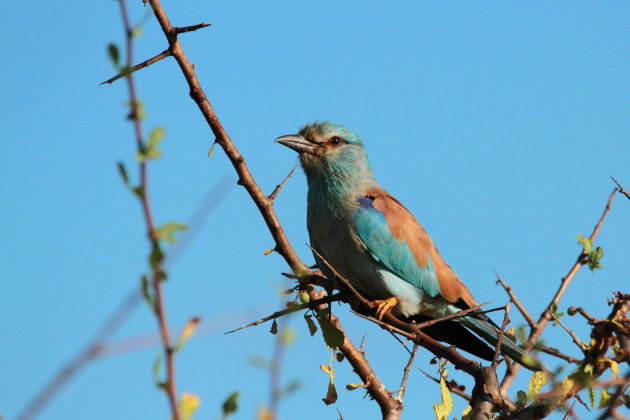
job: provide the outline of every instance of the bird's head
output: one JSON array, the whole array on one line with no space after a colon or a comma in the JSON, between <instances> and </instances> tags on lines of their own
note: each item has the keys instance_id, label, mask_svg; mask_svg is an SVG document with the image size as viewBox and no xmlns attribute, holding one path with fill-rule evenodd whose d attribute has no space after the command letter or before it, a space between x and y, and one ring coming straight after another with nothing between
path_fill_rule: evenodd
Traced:
<instances>
[{"instance_id":1,"label":"bird's head","mask_svg":"<svg viewBox=\"0 0 630 420\"><path fill-rule=\"evenodd\" d=\"M349 183L364 183L373 181L373 177L365 151L363 143L359 136L345 127L327 121L308 124L302 127L297 134L281 136L275 141L298 152L300 161L309 181L316 179L324 179L330 182Z\"/></svg>"}]
</instances>

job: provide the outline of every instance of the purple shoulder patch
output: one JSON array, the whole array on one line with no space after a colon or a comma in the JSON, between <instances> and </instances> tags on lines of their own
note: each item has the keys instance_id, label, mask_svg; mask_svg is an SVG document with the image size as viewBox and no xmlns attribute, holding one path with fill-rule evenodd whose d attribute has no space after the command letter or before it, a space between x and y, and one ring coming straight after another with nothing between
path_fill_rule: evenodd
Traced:
<instances>
[{"instance_id":1,"label":"purple shoulder patch","mask_svg":"<svg viewBox=\"0 0 630 420\"><path fill-rule=\"evenodd\" d=\"M363 206L369 208L374 208L373 205L374 198L372 197L366 196L368 197L362 197L358 199L358 202Z\"/></svg>"}]
</instances>

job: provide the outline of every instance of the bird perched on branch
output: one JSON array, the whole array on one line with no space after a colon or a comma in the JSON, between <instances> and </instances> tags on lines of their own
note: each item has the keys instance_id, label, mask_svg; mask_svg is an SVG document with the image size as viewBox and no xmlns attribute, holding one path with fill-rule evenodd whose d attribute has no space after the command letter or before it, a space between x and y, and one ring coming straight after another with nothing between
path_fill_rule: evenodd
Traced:
<instances>
[{"instance_id":1,"label":"bird perched on branch","mask_svg":"<svg viewBox=\"0 0 630 420\"><path fill-rule=\"evenodd\" d=\"M307 178L308 190L307 225L317 264L327 277L335 277L328 264L364 295L376 303L379 320L388 310L398 317L422 321L449 315L478 305L471 293L439 254L430 237L410 212L400 202L381 187L372 173L362 140L350 130L330 122L307 124L297 134L280 137L275 141L296 151ZM498 328L486 315L478 311L466 316L439 323L422 330L435 339L446 342L486 360L492 360L495 351L467 329L471 330L493 346L497 343ZM504 337L501 344L501 352L532 370L539 370L541 365L508 338Z\"/></svg>"}]
</instances>

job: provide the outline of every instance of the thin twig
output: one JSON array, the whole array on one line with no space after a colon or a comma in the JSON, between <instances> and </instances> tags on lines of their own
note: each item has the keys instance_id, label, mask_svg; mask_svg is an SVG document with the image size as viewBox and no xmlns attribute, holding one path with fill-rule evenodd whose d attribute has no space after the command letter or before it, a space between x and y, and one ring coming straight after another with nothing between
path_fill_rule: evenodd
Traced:
<instances>
[{"instance_id":1,"label":"thin twig","mask_svg":"<svg viewBox=\"0 0 630 420\"><path fill-rule=\"evenodd\" d=\"M134 72L141 69L149 66L163 59L172 55L169 49L167 49L157 55L134 66L124 69L123 71L109 79L99 84L101 85L106 84L110 84L119 79L129 75Z\"/></svg>"},{"instance_id":2,"label":"thin twig","mask_svg":"<svg viewBox=\"0 0 630 420\"><path fill-rule=\"evenodd\" d=\"M412 349L410 357L405 367L403 372L403 376L399 390L396 398L402 402L404 394L406 390L406 385L410 370L413 364L418 348L418 344L414 343L413 349Z\"/></svg>"},{"instance_id":3,"label":"thin twig","mask_svg":"<svg viewBox=\"0 0 630 420\"><path fill-rule=\"evenodd\" d=\"M277 196L286 183L296 170L297 169L299 165L296 164L286 177L285 177L281 183L277 185L273 191L269 196L269 199L274 200Z\"/></svg>"},{"instance_id":4,"label":"thin twig","mask_svg":"<svg viewBox=\"0 0 630 420\"><path fill-rule=\"evenodd\" d=\"M570 363L574 363L577 364L581 362L582 361L581 359L577 359L562 353L557 349L552 347L542 346L538 348L540 349L539 350L547 354L549 354L566 361Z\"/></svg>"},{"instance_id":5,"label":"thin twig","mask_svg":"<svg viewBox=\"0 0 630 420\"><path fill-rule=\"evenodd\" d=\"M567 412L563 418L563 420L567 420L572 414L573 413L573 409L577 401L578 400L574 400L570 407L567 410Z\"/></svg>"},{"instance_id":6,"label":"thin twig","mask_svg":"<svg viewBox=\"0 0 630 420\"><path fill-rule=\"evenodd\" d=\"M611 178L619 188L619 192L624 195L630 200L630 193L626 190L623 187L615 178L611 177Z\"/></svg>"},{"instance_id":7,"label":"thin twig","mask_svg":"<svg viewBox=\"0 0 630 420\"><path fill-rule=\"evenodd\" d=\"M549 311L549 314L554 320L556 322L570 335L573 341L582 351L586 351L586 347L584 343L576 336L574 332L567 327L553 312Z\"/></svg>"},{"instance_id":8,"label":"thin twig","mask_svg":"<svg viewBox=\"0 0 630 420\"><path fill-rule=\"evenodd\" d=\"M584 308L578 307L569 307L568 310L569 313L574 312L578 313L584 317L591 325L595 324L598 320L583 309Z\"/></svg>"},{"instance_id":9,"label":"thin twig","mask_svg":"<svg viewBox=\"0 0 630 420\"><path fill-rule=\"evenodd\" d=\"M467 394L460 389L465 387L461 385L457 384L454 380L449 380L451 381L446 381L447 388L453 393L459 396L468 402L472 399L471 395ZM419 369L425 376L436 383L440 384L440 379L434 377L422 369Z\"/></svg>"},{"instance_id":10,"label":"thin twig","mask_svg":"<svg viewBox=\"0 0 630 420\"><path fill-rule=\"evenodd\" d=\"M512 287L507 284L497 272L494 272L497 278L497 282L502 286L508 295L510 299L515 305L522 315L530 327L535 327L535 322L525 307L518 299L513 291Z\"/></svg>"},{"instance_id":11,"label":"thin twig","mask_svg":"<svg viewBox=\"0 0 630 420\"><path fill-rule=\"evenodd\" d=\"M505 310L503 322L501 327L497 334L497 341L495 347L495 351L491 365L492 368L496 370L499 363L500 347L504 336L505 330L510 321L509 318L510 306L511 306L509 301L505 306Z\"/></svg>"},{"instance_id":12,"label":"thin twig","mask_svg":"<svg viewBox=\"0 0 630 420\"><path fill-rule=\"evenodd\" d=\"M171 409L173 419L177 420L181 418L177 401L174 350L171 343L170 333L167 322L166 310L162 290L163 271L161 262L151 264L151 281L154 298L154 310L158 322L166 364L166 378L164 390L167 395ZM153 249L159 246L149 198L147 167L146 159L139 162L141 195L139 194L149 240ZM140 153L144 150L144 143L140 116L138 110L138 100L134 83L133 74L129 74L126 78L130 97L131 109L130 117L133 122L136 139L137 148ZM127 59L127 66L130 67L133 60L133 33L128 14L125 0L119 0L120 8L126 35Z\"/></svg>"},{"instance_id":13,"label":"thin twig","mask_svg":"<svg viewBox=\"0 0 630 420\"><path fill-rule=\"evenodd\" d=\"M552 318L548 313L557 307L561 299L575 276L586 261L583 251L581 251L576 261L568 273L562 280L555 294L532 329L525 347L525 350L529 351L533 349L537 341ZM618 190L616 187L609 196L604 210L593 230L589 238L593 243L611 207L612 202ZM520 369L520 365L514 365L506 374L501 383L501 393L506 396L509 389Z\"/></svg>"},{"instance_id":14,"label":"thin twig","mask_svg":"<svg viewBox=\"0 0 630 420\"><path fill-rule=\"evenodd\" d=\"M173 28L176 34L180 34L194 31L211 26L211 24L201 23L199 24L183 27L175 27Z\"/></svg>"},{"instance_id":15,"label":"thin twig","mask_svg":"<svg viewBox=\"0 0 630 420\"><path fill-rule=\"evenodd\" d=\"M329 303L341 300L342 294L338 293L333 295L327 296L317 300L302 304L293 305L283 310L275 312L270 315L253 322L249 323L238 328L227 332L223 334L230 334L241 330L249 327L256 326L267 321L278 318L291 313L304 309L309 308L313 309L320 305Z\"/></svg>"}]
</instances>

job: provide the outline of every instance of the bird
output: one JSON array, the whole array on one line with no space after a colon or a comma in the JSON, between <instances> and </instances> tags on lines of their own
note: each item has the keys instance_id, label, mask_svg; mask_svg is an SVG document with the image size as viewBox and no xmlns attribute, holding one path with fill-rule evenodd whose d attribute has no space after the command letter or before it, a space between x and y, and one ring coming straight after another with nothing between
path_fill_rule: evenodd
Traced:
<instances>
[{"instance_id":1,"label":"bird","mask_svg":"<svg viewBox=\"0 0 630 420\"><path fill-rule=\"evenodd\" d=\"M445 316L479 305L469 290L442 257L423 227L403 204L380 186L372 172L362 139L349 128L327 121L306 124L295 134L278 137L275 141L299 153L299 160L307 181L307 227L316 264L328 278L334 278L335 272L344 278L365 297L377 305L376 316L380 319L387 311L404 320L420 322ZM446 342L485 360L493 360L494 350L498 339L499 329L486 315L478 309L468 315L437 323L422 330L434 339ZM501 341L500 352L531 370L541 370L540 364L509 338L504 336Z\"/></svg>"}]
</instances>

